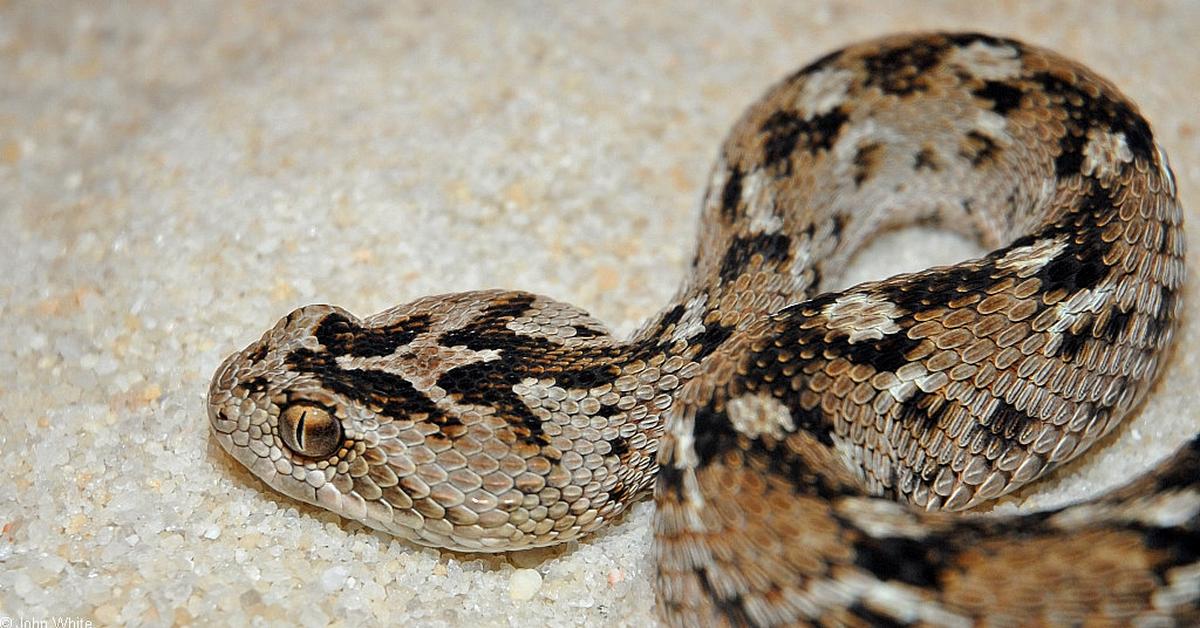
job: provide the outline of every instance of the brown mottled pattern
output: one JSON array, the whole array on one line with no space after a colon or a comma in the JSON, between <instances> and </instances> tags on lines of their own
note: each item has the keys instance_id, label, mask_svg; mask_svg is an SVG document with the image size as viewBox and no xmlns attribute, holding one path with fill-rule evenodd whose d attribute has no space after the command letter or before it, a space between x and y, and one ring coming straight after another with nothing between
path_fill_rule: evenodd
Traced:
<instances>
[{"instance_id":1,"label":"brown mottled pattern","mask_svg":"<svg viewBox=\"0 0 1200 628\"><path fill-rule=\"evenodd\" d=\"M986 504L1079 455L1137 406L1163 364L1181 306L1184 246L1173 174L1146 121L1115 87L1071 61L1012 40L966 33L894 36L826 55L779 83L745 113L724 144L706 193L693 269L674 301L628 341L612 337L601 322L574 307L528 293L493 290L429 297L362 319L325 304L300 308L218 369L209 392L209 415L218 443L274 489L418 543L464 551L501 551L559 543L594 531L644 494L655 480L659 611L668 624L954 625L1192 623L1200 620L1200 438L1151 473L1104 497L1051 512L1005 517L958 516L947 512ZM826 293L822 289L858 246L881 229L918 220L966 233L995 250L983 258Z\"/></svg>"}]
</instances>

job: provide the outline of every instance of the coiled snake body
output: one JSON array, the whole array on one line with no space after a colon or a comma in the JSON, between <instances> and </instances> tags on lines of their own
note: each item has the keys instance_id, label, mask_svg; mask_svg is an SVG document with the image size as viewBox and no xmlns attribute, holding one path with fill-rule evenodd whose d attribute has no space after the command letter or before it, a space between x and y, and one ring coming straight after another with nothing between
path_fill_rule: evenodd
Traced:
<instances>
[{"instance_id":1,"label":"coiled snake body","mask_svg":"<svg viewBox=\"0 0 1200 628\"><path fill-rule=\"evenodd\" d=\"M744 114L723 146L703 202L699 242L689 275L674 301L627 341L578 308L529 293L493 290L429 297L362 319L334 306L313 305L296 310L218 369L209 392L210 425L222 446L274 489L418 543L465 551L500 551L553 544L589 533L615 517L655 483L659 613L672 624L761 624L1181 623L1200 621L1200 439L1122 490L1055 511L1005 517L949 515L1013 491L1083 452L1139 404L1159 371L1180 311L1184 245L1174 177L1146 122L1116 88L1075 63L1020 42L977 34L925 34L884 38L829 54L780 82ZM960 231L997 250L982 258L825 293L820 286L878 229L922 220Z\"/></svg>"}]
</instances>

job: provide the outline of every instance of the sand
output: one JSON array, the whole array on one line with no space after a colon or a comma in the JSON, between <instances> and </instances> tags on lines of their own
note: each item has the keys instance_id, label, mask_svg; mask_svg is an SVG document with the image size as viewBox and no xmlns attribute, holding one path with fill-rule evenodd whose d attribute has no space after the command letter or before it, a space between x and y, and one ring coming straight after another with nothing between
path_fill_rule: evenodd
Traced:
<instances>
[{"instance_id":1,"label":"sand","mask_svg":"<svg viewBox=\"0 0 1200 628\"><path fill-rule=\"evenodd\" d=\"M738 114L773 81L832 48L886 32L935 28L985 30L1052 47L1099 70L1139 102L1171 157L1185 205L1200 207L1200 142L1197 138L1200 3L755 3L752 8L669 3L356 5L343 13L315 4L13 2L0 6L0 457L0 618L29 621L71 616L102 624L205 624L646 625L653 617L650 504L644 501L611 530L557 549L498 556L465 556L414 547L271 492L216 446L207 427L203 395L218 361L299 305L329 301L364 315L422 295L486 287L523 288L581 306L626 333L668 301L691 253L696 205L720 140ZM1081 460L997 508L1039 508L1092 494L1146 468L1200 428L1200 321L1187 317L1165 376L1142 410ZM860 280L968 257L978 249L951 236L911 230L883 238L857 261L850 276ZM1200 296L1194 267L1185 296L1189 315ZM1188 211L1188 233L1195 244L1200 218Z\"/></svg>"}]
</instances>

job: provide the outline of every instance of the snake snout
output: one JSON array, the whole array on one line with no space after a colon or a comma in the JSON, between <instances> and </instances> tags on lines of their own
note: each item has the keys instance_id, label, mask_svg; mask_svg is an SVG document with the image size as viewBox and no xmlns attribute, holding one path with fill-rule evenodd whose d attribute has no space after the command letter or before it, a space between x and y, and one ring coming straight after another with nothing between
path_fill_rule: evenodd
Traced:
<instances>
[{"instance_id":1,"label":"snake snout","mask_svg":"<svg viewBox=\"0 0 1200 628\"><path fill-rule=\"evenodd\" d=\"M207 411L210 424L216 429L219 421L228 421L234 417L227 417L222 411L223 406L230 400L232 388L235 384L234 365L241 353L234 353L224 359L214 373L207 395Z\"/></svg>"}]
</instances>

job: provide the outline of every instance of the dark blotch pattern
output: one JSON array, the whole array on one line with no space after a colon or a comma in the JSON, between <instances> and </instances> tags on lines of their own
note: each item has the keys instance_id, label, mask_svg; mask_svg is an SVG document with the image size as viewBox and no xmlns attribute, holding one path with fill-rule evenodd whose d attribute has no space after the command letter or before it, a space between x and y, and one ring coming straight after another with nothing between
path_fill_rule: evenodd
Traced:
<instances>
[{"instance_id":1,"label":"dark blotch pattern","mask_svg":"<svg viewBox=\"0 0 1200 628\"><path fill-rule=\"evenodd\" d=\"M257 376L241 382L239 386L244 389L249 393L261 393L266 391L269 387L269 380L264 376Z\"/></svg>"},{"instance_id":2,"label":"dark blotch pattern","mask_svg":"<svg viewBox=\"0 0 1200 628\"><path fill-rule=\"evenodd\" d=\"M504 349L532 344L549 343L545 339L520 336L506 328L506 324L528 311L537 298L531 294L516 294L498 299L487 307L474 322L461 328L448 331L440 336L439 343L446 347L463 346L470 350L497 349Z\"/></svg>"},{"instance_id":3,"label":"dark blotch pattern","mask_svg":"<svg viewBox=\"0 0 1200 628\"><path fill-rule=\"evenodd\" d=\"M1130 322L1133 316L1133 312L1124 310L1114 306L1109 312L1109 316L1103 327L1099 329L1099 336L1103 338L1110 343L1116 343L1119 339L1122 333L1127 330Z\"/></svg>"},{"instance_id":4,"label":"dark blotch pattern","mask_svg":"<svg viewBox=\"0 0 1200 628\"><path fill-rule=\"evenodd\" d=\"M346 398L360 403L389 416L414 420L427 420L443 428L462 424L455 418L445 414L423 394L404 378L385 371L339 368L334 355L327 353L320 353L304 348L295 351L288 356L288 364L292 370L313 375L321 382L322 386Z\"/></svg>"},{"instance_id":5,"label":"dark blotch pattern","mask_svg":"<svg viewBox=\"0 0 1200 628\"><path fill-rule=\"evenodd\" d=\"M887 335L880 339L850 343L847 337L834 338L826 344L826 352L843 357L855 364L868 364L880 371L893 372L908 362L906 355L921 345L926 340L915 340L908 337L905 328L895 333Z\"/></svg>"},{"instance_id":6,"label":"dark blotch pattern","mask_svg":"<svg viewBox=\"0 0 1200 628\"><path fill-rule=\"evenodd\" d=\"M724 219L731 222L735 220L738 215L737 211L741 196L742 190L742 180L744 175L740 168L735 167L730 171L728 180L726 181L721 194L721 214Z\"/></svg>"},{"instance_id":7,"label":"dark blotch pattern","mask_svg":"<svg viewBox=\"0 0 1200 628\"><path fill-rule=\"evenodd\" d=\"M1032 81L1049 96L1053 104L1063 109L1066 115L1064 122L1067 132L1059 141L1060 154L1055 159L1055 171L1061 178L1078 174L1082 166L1088 131L1093 128L1110 129L1114 132L1123 133L1127 144L1134 157L1154 166L1157 162L1152 133L1147 122L1126 103L1115 101L1104 93L1094 97L1078 86L1069 78L1046 73L1040 73L1030 77Z\"/></svg>"},{"instance_id":8,"label":"dark blotch pattern","mask_svg":"<svg viewBox=\"0 0 1200 628\"><path fill-rule=\"evenodd\" d=\"M886 286L882 291L884 297L904 310L911 312L929 308L946 306L949 302L966 294L980 292L984 290L995 282L993 265L984 264L980 266L964 266L938 269L921 275L911 277L907 284Z\"/></svg>"},{"instance_id":9,"label":"dark blotch pattern","mask_svg":"<svg viewBox=\"0 0 1200 628\"><path fill-rule=\"evenodd\" d=\"M618 349L607 347L593 351L568 350L550 340L520 335L506 328L506 324L527 311L536 299L533 295L522 294L501 298L489 306L473 323L442 335L439 341L445 346L460 346L472 350L495 349L500 357L459 366L444 373L436 383L459 403L492 408L508 422L516 438L538 446L548 444L539 419L511 388L527 376L552 377L563 387L589 388L612 382L620 373L615 365ZM452 415L447 415L403 377L381 370L340 368L336 359L343 355L387 355L425 329L429 320L416 316L386 328L364 328L351 323L341 315L329 315L321 324L316 335L326 351L298 350L289 355L289 364L294 370L315 375L326 388L398 419L427 420L441 428L441 435L453 439L467 432ZM584 336L601 334L598 330L576 327Z\"/></svg>"},{"instance_id":10,"label":"dark blotch pattern","mask_svg":"<svg viewBox=\"0 0 1200 628\"><path fill-rule=\"evenodd\" d=\"M1011 446L1017 444L1019 435L1030 426L1037 424L1037 420L1003 400L999 400L990 415L981 422L993 437L1001 439L1005 445Z\"/></svg>"},{"instance_id":11,"label":"dark blotch pattern","mask_svg":"<svg viewBox=\"0 0 1200 628\"><path fill-rule=\"evenodd\" d=\"M976 167L995 159L1000 149L992 137L977 131L971 131L966 134L960 154L967 159Z\"/></svg>"},{"instance_id":12,"label":"dark blotch pattern","mask_svg":"<svg viewBox=\"0 0 1200 628\"><path fill-rule=\"evenodd\" d=\"M507 297L489 306L474 323L443 334L440 340L444 346L463 346L472 350L492 349L501 353L498 360L468 364L446 372L438 382L446 391L467 403L486 405L488 399L498 400L494 405L502 409L507 417L514 420L520 435L536 440L541 436L540 421L511 389L525 377L552 377L560 387L586 389L610 383L619 376L619 349L604 346L591 351L578 348L568 351L564 347L544 338L520 335L505 327L509 322L525 313L535 301L534 295L522 294ZM614 413L616 409L606 407L600 411Z\"/></svg>"},{"instance_id":13,"label":"dark blotch pattern","mask_svg":"<svg viewBox=\"0 0 1200 628\"><path fill-rule=\"evenodd\" d=\"M619 368L611 364L597 364L586 367L564 370L557 372L543 368L536 370L529 369L530 375L535 373L539 376L549 375L554 377L557 384L565 388L572 388L587 389L609 383L616 379L620 373Z\"/></svg>"},{"instance_id":14,"label":"dark blotch pattern","mask_svg":"<svg viewBox=\"0 0 1200 628\"><path fill-rule=\"evenodd\" d=\"M459 403L495 409L497 414L504 418L516 436L524 442L538 446L549 444L549 439L543 434L541 418L537 417L511 388L525 377L523 370L518 370L505 356L497 360L471 363L449 370L438 379L437 385L445 390L449 396Z\"/></svg>"},{"instance_id":15,"label":"dark blotch pattern","mask_svg":"<svg viewBox=\"0 0 1200 628\"><path fill-rule=\"evenodd\" d=\"M1060 345L1055 355L1065 361L1071 361L1075 359L1083 348L1085 342L1091 338L1085 327L1083 330L1077 333L1069 330L1065 330L1061 332L1062 338Z\"/></svg>"},{"instance_id":16,"label":"dark blotch pattern","mask_svg":"<svg viewBox=\"0 0 1200 628\"><path fill-rule=\"evenodd\" d=\"M751 355L750 362L756 368L761 369L762 376L737 382L736 386L743 391L769 394L790 410L793 423L797 432L807 432L824 445L832 446L832 424L819 407L806 408L801 404L800 393L804 388L794 389L791 385L791 378L784 374L785 365L777 360L778 350L768 349Z\"/></svg>"},{"instance_id":17,"label":"dark blotch pattern","mask_svg":"<svg viewBox=\"0 0 1200 628\"><path fill-rule=\"evenodd\" d=\"M776 233L744 236L736 238L727 249L719 270L720 280L728 282L732 282L747 269L755 255L760 256L763 264L785 261L789 258L790 239L786 234Z\"/></svg>"},{"instance_id":18,"label":"dark blotch pattern","mask_svg":"<svg viewBox=\"0 0 1200 628\"><path fill-rule=\"evenodd\" d=\"M710 404L700 407L696 412L693 429L694 439L694 450L702 467L724 452L738 449L738 439L740 435L734 428L726 413L716 411Z\"/></svg>"},{"instance_id":19,"label":"dark blotch pattern","mask_svg":"<svg viewBox=\"0 0 1200 628\"><path fill-rule=\"evenodd\" d=\"M657 490L668 492L673 495L678 502L684 500L683 487L683 470L675 466L674 462L659 467L657 481L658 486Z\"/></svg>"},{"instance_id":20,"label":"dark blotch pattern","mask_svg":"<svg viewBox=\"0 0 1200 628\"><path fill-rule=\"evenodd\" d=\"M1078 210L1069 214L1031 240L1064 235L1071 237L1068 247L1057 255L1036 274L1046 293L1061 289L1071 294L1081 290L1093 288L1110 270L1101 260L1108 246L1101 237L1102 226L1115 210L1113 195L1094 182L1089 193L1082 198Z\"/></svg>"},{"instance_id":21,"label":"dark blotch pattern","mask_svg":"<svg viewBox=\"0 0 1200 628\"><path fill-rule=\"evenodd\" d=\"M856 188L860 187L865 180L871 176L877 164L883 150L883 146L878 143L867 143L869 144L860 145L853 159L854 169L853 177Z\"/></svg>"},{"instance_id":22,"label":"dark blotch pattern","mask_svg":"<svg viewBox=\"0 0 1200 628\"><path fill-rule=\"evenodd\" d=\"M352 322L346 317L340 314L330 314L322 320L315 333L316 337L329 353L335 356L374 357L391 355L400 347L411 342L428 327L429 317L425 315L409 317L384 327L363 327Z\"/></svg>"},{"instance_id":23,"label":"dark blotch pattern","mask_svg":"<svg viewBox=\"0 0 1200 628\"><path fill-rule=\"evenodd\" d=\"M723 344L733 333L733 327L722 326L714 322L705 323L705 331L692 338L689 347L700 347L692 357L693 361L700 362Z\"/></svg>"},{"instance_id":24,"label":"dark blotch pattern","mask_svg":"<svg viewBox=\"0 0 1200 628\"><path fill-rule=\"evenodd\" d=\"M752 366L765 368L781 350L792 352L806 348L819 348L826 359L831 360L842 357L855 364L872 365L876 370L893 372L908 362L905 355L917 348L926 340L909 338L907 334L909 323L901 321L901 330L881 338L850 343L848 335L827 335L822 327L803 329L803 322L809 316L808 312L819 312L834 301L838 294L825 293L809 301L784 308L776 314L779 324L776 328L776 337L772 345L763 351L752 354ZM908 293L897 290L898 294L906 295L907 303L925 293Z\"/></svg>"},{"instance_id":25,"label":"dark blotch pattern","mask_svg":"<svg viewBox=\"0 0 1200 628\"><path fill-rule=\"evenodd\" d=\"M799 147L804 148L811 154L830 149L837 138L848 117L839 107L828 112L808 118L802 118L794 112L778 111L770 116L762 125L760 129L766 136L763 145L763 163L782 175L791 174L791 155Z\"/></svg>"},{"instance_id":26,"label":"dark blotch pattern","mask_svg":"<svg viewBox=\"0 0 1200 628\"><path fill-rule=\"evenodd\" d=\"M831 223L831 237L835 239L840 239L849 220L849 217L843 214L836 214L832 216Z\"/></svg>"},{"instance_id":27,"label":"dark blotch pattern","mask_svg":"<svg viewBox=\"0 0 1200 628\"><path fill-rule=\"evenodd\" d=\"M730 626L752 626L754 623L744 609L744 599L739 593L731 597L720 593L712 586L707 568L701 568L697 573L700 585L708 599L721 601L716 609L719 614L724 617Z\"/></svg>"},{"instance_id":28,"label":"dark blotch pattern","mask_svg":"<svg viewBox=\"0 0 1200 628\"><path fill-rule=\"evenodd\" d=\"M936 39L928 39L883 50L875 54L862 58L867 75L865 85L877 87L885 93L902 96L927 90L926 73L937 65L942 59L948 48L946 40Z\"/></svg>"},{"instance_id":29,"label":"dark blotch pattern","mask_svg":"<svg viewBox=\"0 0 1200 628\"><path fill-rule=\"evenodd\" d=\"M900 405L896 417L902 424L914 426L914 433L919 436L929 433L935 430L947 410L948 404L940 397L934 394L918 391Z\"/></svg>"},{"instance_id":30,"label":"dark blotch pattern","mask_svg":"<svg viewBox=\"0 0 1200 628\"><path fill-rule=\"evenodd\" d=\"M739 433L734 427L726 411L714 409L712 403L699 408L696 412L694 427L694 448L701 468L726 452L744 452L751 456L757 456L772 472L791 479L800 485L818 489L822 495L830 497L840 494L823 479L817 476L785 446L770 439L757 438L753 439ZM760 383L773 381L769 373L761 378L735 382L742 392L771 394L791 410L792 418L796 431L810 434L825 446L832 446L832 424L821 412L819 408L806 409L801 406L798 392L784 386L777 386L772 390L764 388ZM776 362L776 369L783 367Z\"/></svg>"},{"instance_id":31,"label":"dark blotch pattern","mask_svg":"<svg viewBox=\"0 0 1200 628\"><path fill-rule=\"evenodd\" d=\"M1155 478L1156 486L1156 491L1184 490L1193 488L1200 477L1200 435L1196 435L1175 454L1175 459L1165 465L1165 470Z\"/></svg>"},{"instance_id":32,"label":"dark blotch pattern","mask_svg":"<svg viewBox=\"0 0 1200 628\"><path fill-rule=\"evenodd\" d=\"M677 304L663 315L656 327L665 330L679 323L686 312L686 307L682 304Z\"/></svg>"},{"instance_id":33,"label":"dark blotch pattern","mask_svg":"<svg viewBox=\"0 0 1200 628\"><path fill-rule=\"evenodd\" d=\"M980 540L1006 537L1013 538L1035 538L1046 533L1046 520L1053 512L1029 513L1023 519L1023 528L1018 536L1005 526L1009 524L1005 520L989 521L963 522L952 535L933 533L918 539L899 537L873 537L864 533L853 541L853 564L883 581L894 581L922 588L935 589L941 587L941 574L953 573L962 551L977 548ZM852 522L844 521L845 528L856 528Z\"/></svg>"},{"instance_id":34,"label":"dark blotch pattern","mask_svg":"<svg viewBox=\"0 0 1200 628\"><path fill-rule=\"evenodd\" d=\"M611 448L609 454L613 456L622 457L630 451L630 446L628 440L624 437L618 436L606 442L608 442Z\"/></svg>"},{"instance_id":35,"label":"dark blotch pattern","mask_svg":"<svg viewBox=\"0 0 1200 628\"><path fill-rule=\"evenodd\" d=\"M606 335L606 331L587 327L575 325L571 328L576 332L574 337L578 338L597 337Z\"/></svg>"},{"instance_id":36,"label":"dark blotch pattern","mask_svg":"<svg viewBox=\"0 0 1200 628\"><path fill-rule=\"evenodd\" d=\"M1160 308L1156 315L1149 319L1147 326L1147 336L1150 342L1155 343L1161 342L1163 336L1169 328L1178 300L1178 292L1165 292Z\"/></svg>"},{"instance_id":37,"label":"dark blotch pattern","mask_svg":"<svg viewBox=\"0 0 1200 628\"><path fill-rule=\"evenodd\" d=\"M943 544L932 538L914 539L899 537L886 537L878 538L865 535L854 543L854 564L883 581L895 581L922 588L938 588L939 576L952 556Z\"/></svg>"},{"instance_id":38,"label":"dark blotch pattern","mask_svg":"<svg viewBox=\"0 0 1200 628\"><path fill-rule=\"evenodd\" d=\"M1153 569L1165 582L1167 573L1172 569L1179 566L1193 564L1200 560L1200 525L1197 521L1197 517L1193 516L1192 520L1184 526L1166 527L1133 526L1134 530L1141 535L1146 547L1160 553L1161 557ZM1193 477L1192 484L1196 483Z\"/></svg>"},{"instance_id":39,"label":"dark blotch pattern","mask_svg":"<svg viewBox=\"0 0 1200 628\"><path fill-rule=\"evenodd\" d=\"M260 343L246 355L246 360L250 362L259 362L266 358L268 351L268 347L267 343Z\"/></svg>"},{"instance_id":40,"label":"dark blotch pattern","mask_svg":"<svg viewBox=\"0 0 1200 628\"><path fill-rule=\"evenodd\" d=\"M1020 88L1002 81L986 80L983 86L973 91L973 95L983 100L991 102L990 108L999 115L1006 115L1011 111L1020 107L1023 94Z\"/></svg>"},{"instance_id":41,"label":"dark blotch pattern","mask_svg":"<svg viewBox=\"0 0 1200 628\"><path fill-rule=\"evenodd\" d=\"M914 158L914 170L927 170L933 172L939 171L941 167L936 154L932 147L926 146L917 152Z\"/></svg>"}]
</instances>

